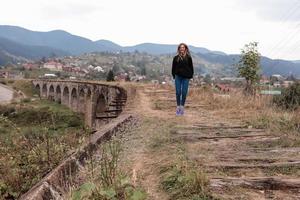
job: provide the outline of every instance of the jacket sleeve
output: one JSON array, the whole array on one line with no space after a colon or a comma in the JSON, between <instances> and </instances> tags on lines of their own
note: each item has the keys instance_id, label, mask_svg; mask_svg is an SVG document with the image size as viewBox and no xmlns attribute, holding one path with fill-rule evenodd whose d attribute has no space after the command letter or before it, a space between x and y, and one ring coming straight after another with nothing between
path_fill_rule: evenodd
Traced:
<instances>
[{"instance_id":1,"label":"jacket sleeve","mask_svg":"<svg viewBox=\"0 0 300 200\"><path fill-rule=\"evenodd\" d=\"M194 73L194 69L193 64L192 57L190 57L190 62L189 66L191 67L192 75L193 77Z\"/></svg>"},{"instance_id":2,"label":"jacket sleeve","mask_svg":"<svg viewBox=\"0 0 300 200\"><path fill-rule=\"evenodd\" d=\"M175 57L173 58L172 67L172 76L174 80L175 78L175 70L176 64Z\"/></svg>"}]
</instances>

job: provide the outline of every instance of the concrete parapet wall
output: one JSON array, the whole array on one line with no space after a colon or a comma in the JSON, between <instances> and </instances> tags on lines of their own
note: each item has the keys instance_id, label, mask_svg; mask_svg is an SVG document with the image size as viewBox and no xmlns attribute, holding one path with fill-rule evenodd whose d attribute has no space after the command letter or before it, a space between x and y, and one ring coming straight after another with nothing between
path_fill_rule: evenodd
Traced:
<instances>
[{"instance_id":1,"label":"concrete parapet wall","mask_svg":"<svg viewBox=\"0 0 300 200\"><path fill-rule=\"evenodd\" d=\"M55 200L63 199L63 195L69 191L70 187L75 185L72 181L81 168L85 166L87 160L98 150L102 142L109 140L113 135L121 134L131 127L136 123L136 119L132 115L128 114L122 114L117 118L112 120L110 123L103 126L102 129L91 135L87 143L82 146L78 151L72 154L57 167L53 170L33 187L26 193L19 198L22 200L42 200L57 199Z\"/></svg>"}]
</instances>

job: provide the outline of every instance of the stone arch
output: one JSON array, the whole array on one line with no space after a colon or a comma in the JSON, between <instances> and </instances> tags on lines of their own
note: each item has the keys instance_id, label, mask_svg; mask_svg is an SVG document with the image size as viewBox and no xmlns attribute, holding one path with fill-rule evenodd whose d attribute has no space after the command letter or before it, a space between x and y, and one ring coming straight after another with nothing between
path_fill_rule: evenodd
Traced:
<instances>
[{"instance_id":1,"label":"stone arch","mask_svg":"<svg viewBox=\"0 0 300 200\"><path fill-rule=\"evenodd\" d=\"M107 103L109 101L109 97L108 92L109 94L109 88L105 87L107 86L102 86L100 92L101 90L100 95L101 93L104 97Z\"/></svg>"},{"instance_id":2,"label":"stone arch","mask_svg":"<svg viewBox=\"0 0 300 200\"><path fill-rule=\"evenodd\" d=\"M74 87L71 91L70 104L71 108L72 108L77 111L78 110L77 108L78 102L78 98L77 89L75 88Z\"/></svg>"},{"instance_id":3,"label":"stone arch","mask_svg":"<svg viewBox=\"0 0 300 200\"><path fill-rule=\"evenodd\" d=\"M42 91L41 96L45 98L47 98L47 85L45 82L42 87Z\"/></svg>"},{"instance_id":4,"label":"stone arch","mask_svg":"<svg viewBox=\"0 0 300 200\"><path fill-rule=\"evenodd\" d=\"M48 93L48 99L54 101L55 99L55 93L54 86L52 85L50 85Z\"/></svg>"},{"instance_id":5,"label":"stone arch","mask_svg":"<svg viewBox=\"0 0 300 200\"><path fill-rule=\"evenodd\" d=\"M84 113L86 109L85 93L85 92L83 88L82 87L79 91L78 96L78 110L80 113Z\"/></svg>"},{"instance_id":6,"label":"stone arch","mask_svg":"<svg viewBox=\"0 0 300 200\"><path fill-rule=\"evenodd\" d=\"M61 86L59 85L57 85L55 92L56 90L56 96L55 94L56 98L56 101L59 103L61 103L61 95L62 97L61 90Z\"/></svg>"},{"instance_id":7,"label":"stone arch","mask_svg":"<svg viewBox=\"0 0 300 200\"><path fill-rule=\"evenodd\" d=\"M35 87L35 91L39 97L40 95L41 97L41 89L40 84L36 84Z\"/></svg>"},{"instance_id":8,"label":"stone arch","mask_svg":"<svg viewBox=\"0 0 300 200\"><path fill-rule=\"evenodd\" d=\"M48 98L57 101L69 107L73 110L82 113L85 117L85 124L90 127L95 128L101 128L101 125L108 122L110 118L117 117L122 110L127 97L126 92L124 89L118 87L105 85L106 84L100 84L84 82L60 81L54 81L50 80L40 81L34 80L33 83L35 88L39 91L41 98Z\"/></svg>"},{"instance_id":9,"label":"stone arch","mask_svg":"<svg viewBox=\"0 0 300 200\"><path fill-rule=\"evenodd\" d=\"M122 88L118 88L117 91L116 95L117 99L119 99L123 100L127 99L127 91Z\"/></svg>"},{"instance_id":10,"label":"stone arch","mask_svg":"<svg viewBox=\"0 0 300 200\"><path fill-rule=\"evenodd\" d=\"M66 85L63 90L62 97L62 101L61 99L62 104L67 105L68 107L69 103L69 94L70 96L69 91L69 89Z\"/></svg>"},{"instance_id":11,"label":"stone arch","mask_svg":"<svg viewBox=\"0 0 300 200\"><path fill-rule=\"evenodd\" d=\"M88 100L92 101L91 100L92 92L90 88L88 88L86 94L87 101Z\"/></svg>"},{"instance_id":12,"label":"stone arch","mask_svg":"<svg viewBox=\"0 0 300 200\"><path fill-rule=\"evenodd\" d=\"M94 112L93 107L93 103L92 99L93 99L92 95L92 91L91 88L88 87L86 93L86 99L85 104L86 102L85 110L86 108L85 113L85 124L91 127L93 126L95 118L95 114L93 114Z\"/></svg>"},{"instance_id":13,"label":"stone arch","mask_svg":"<svg viewBox=\"0 0 300 200\"><path fill-rule=\"evenodd\" d=\"M97 96L95 104L95 115L96 117L101 116L104 114L107 109L106 100L105 96L101 93L100 92Z\"/></svg>"}]
</instances>

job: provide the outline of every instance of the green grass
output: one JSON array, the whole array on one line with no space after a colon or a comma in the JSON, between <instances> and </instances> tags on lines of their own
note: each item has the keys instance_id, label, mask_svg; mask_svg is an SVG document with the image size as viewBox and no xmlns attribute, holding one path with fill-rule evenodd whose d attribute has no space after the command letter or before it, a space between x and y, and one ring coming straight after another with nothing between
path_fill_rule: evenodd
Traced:
<instances>
[{"instance_id":1,"label":"green grass","mask_svg":"<svg viewBox=\"0 0 300 200\"><path fill-rule=\"evenodd\" d=\"M112 141L107 142L102 145L101 158L99 161L93 161L94 157L90 161L90 168L89 170L91 173L90 181L88 181L83 184L75 190L71 191L70 199L75 200L93 199L104 200L116 200L120 199L125 200L145 200L147 196L146 192L140 187L133 186L128 175L124 174L119 168L119 159L120 153L122 149L120 141L113 137Z\"/></svg>"},{"instance_id":2,"label":"green grass","mask_svg":"<svg viewBox=\"0 0 300 200\"><path fill-rule=\"evenodd\" d=\"M19 104L18 103L18 107L10 105L8 106L0 106L0 114L2 114L14 123L21 127L33 126L46 124L50 124L56 127L56 129L60 128L73 127L80 127L84 126L83 121L83 117L72 111L68 108L66 106L45 100L37 100L32 102L24 101Z\"/></svg>"},{"instance_id":3,"label":"green grass","mask_svg":"<svg viewBox=\"0 0 300 200\"><path fill-rule=\"evenodd\" d=\"M73 150L80 146L89 133L84 124L83 117L67 108L67 107L57 103L44 100L36 100L34 101L24 101L10 105L0 106L0 196L6 197L13 196L13 198L18 198L20 194L24 193L48 172L59 164L60 161L68 156L66 152Z\"/></svg>"},{"instance_id":4,"label":"green grass","mask_svg":"<svg viewBox=\"0 0 300 200\"><path fill-rule=\"evenodd\" d=\"M200 169L188 165L182 164L177 164L164 168L162 168L161 172L162 176L161 185L164 190L170 195L171 199L178 200L191 200L189 199L198 200L208 200L215 199L211 195L208 188L209 184L209 180L204 172Z\"/></svg>"}]
</instances>

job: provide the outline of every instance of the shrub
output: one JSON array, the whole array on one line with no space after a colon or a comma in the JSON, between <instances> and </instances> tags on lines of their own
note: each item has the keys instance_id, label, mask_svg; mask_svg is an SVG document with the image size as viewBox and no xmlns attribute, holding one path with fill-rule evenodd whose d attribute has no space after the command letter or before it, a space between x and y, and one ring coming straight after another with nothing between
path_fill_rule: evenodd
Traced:
<instances>
[{"instance_id":1,"label":"shrub","mask_svg":"<svg viewBox=\"0 0 300 200\"><path fill-rule=\"evenodd\" d=\"M82 125L81 117L75 113L60 105L46 102L34 102L34 106L30 103L26 104L0 105L0 194L0 200L5 199L17 199L19 195L25 192L30 188L47 173L56 166L58 165L61 160L67 156L66 152L75 148L83 141L85 131ZM75 125L78 130L74 131Z\"/></svg>"},{"instance_id":2,"label":"shrub","mask_svg":"<svg viewBox=\"0 0 300 200\"><path fill-rule=\"evenodd\" d=\"M172 199L176 199L181 200L185 199L206 200L210 200L214 199L210 194L208 187L209 181L204 172L199 169L189 167L185 166L175 165L168 169L161 182L162 188L166 191L171 194Z\"/></svg>"},{"instance_id":3,"label":"shrub","mask_svg":"<svg viewBox=\"0 0 300 200\"><path fill-rule=\"evenodd\" d=\"M21 103L28 103L32 100L29 98L25 98L21 100Z\"/></svg>"},{"instance_id":4,"label":"shrub","mask_svg":"<svg viewBox=\"0 0 300 200\"><path fill-rule=\"evenodd\" d=\"M78 127L83 125L82 121L79 116L69 115L71 116L63 116L64 120L66 120L66 124L67 123L69 127Z\"/></svg>"},{"instance_id":5,"label":"shrub","mask_svg":"<svg viewBox=\"0 0 300 200\"><path fill-rule=\"evenodd\" d=\"M119 199L126 200L145 200L147 197L146 192L141 188L133 186L130 182L130 178L123 175L119 168L119 158L121 150L121 145L119 141L113 141L105 144L103 146L101 153L102 156L99 162L100 170L96 177L95 176L96 180L99 180L99 184L93 183L86 183L80 186L77 190L73 192L72 197L73 200L91 199L106 200L115 200ZM91 170L93 174L93 164L91 163ZM93 161L93 158L90 160Z\"/></svg>"},{"instance_id":6,"label":"shrub","mask_svg":"<svg viewBox=\"0 0 300 200\"><path fill-rule=\"evenodd\" d=\"M46 109L37 109L25 108L21 108L23 109L18 109L15 114L10 116L9 118L16 123L21 124L19 125L35 124L39 124L47 122L51 119L51 116L48 110Z\"/></svg>"},{"instance_id":7,"label":"shrub","mask_svg":"<svg viewBox=\"0 0 300 200\"><path fill-rule=\"evenodd\" d=\"M7 84L5 80L0 80L0 83L4 85L8 85Z\"/></svg>"},{"instance_id":8,"label":"shrub","mask_svg":"<svg viewBox=\"0 0 300 200\"><path fill-rule=\"evenodd\" d=\"M9 85L10 84L12 84L16 81L12 80L8 80Z\"/></svg>"},{"instance_id":9,"label":"shrub","mask_svg":"<svg viewBox=\"0 0 300 200\"><path fill-rule=\"evenodd\" d=\"M16 123L22 126L31 125L54 124L57 128L78 127L83 126L83 122L79 115L75 115L69 112L65 112L57 110L51 110L51 108L47 106L46 107L36 108L34 109L30 107L22 108L15 109L14 107L4 106L0 106L0 116L2 113L2 115L7 117L15 123Z\"/></svg>"},{"instance_id":10,"label":"shrub","mask_svg":"<svg viewBox=\"0 0 300 200\"><path fill-rule=\"evenodd\" d=\"M2 115L6 117L11 114L15 112L15 108L11 106L0 106L0 115Z\"/></svg>"},{"instance_id":11,"label":"shrub","mask_svg":"<svg viewBox=\"0 0 300 200\"><path fill-rule=\"evenodd\" d=\"M35 95L36 94L38 94L36 90L31 81L25 80L17 80L12 83L12 85L14 90L19 90L23 92L27 97L31 97Z\"/></svg>"},{"instance_id":12,"label":"shrub","mask_svg":"<svg viewBox=\"0 0 300 200\"><path fill-rule=\"evenodd\" d=\"M298 82L294 84L283 90L282 94L280 96L276 96L273 98L273 102L278 106L282 108L287 109L294 110L298 108L300 104L300 83Z\"/></svg>"}]
</instances>

